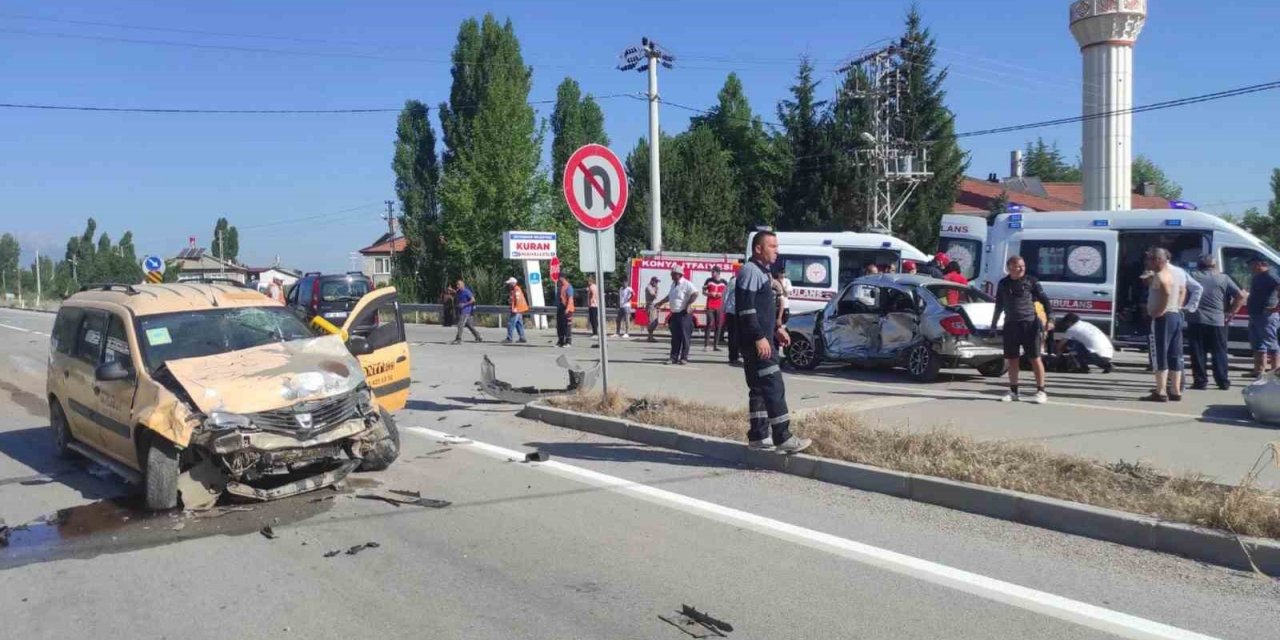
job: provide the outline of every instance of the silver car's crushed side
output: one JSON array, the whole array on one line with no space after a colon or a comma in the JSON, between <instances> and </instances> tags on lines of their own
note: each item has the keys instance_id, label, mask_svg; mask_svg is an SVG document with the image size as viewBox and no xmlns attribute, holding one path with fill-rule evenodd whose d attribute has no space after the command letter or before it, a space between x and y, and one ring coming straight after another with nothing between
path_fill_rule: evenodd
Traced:
<instances>
[{"instance_id":1,"label":"silver car's crushed side","mask_svg":"<svg viewBox=\"0 0 1280 640\"><path fill-rule=\"evenodd\" d=\"M822 360L860 363L887 363L906 366L912 375L920 379L931 379L942 366L977 366L986 375L999 375L1003 372L1001 343L996 337L981 337L990 328L994 305L990 298L974 288L925 276L888 274L860 278L848 284L820 311L793 316L787 324L794 343L787 356L797 368L809 369ZM944 328L943 321L956 322L956 315L963 320L968 335L954 335ZM954 290L955 300L939 300Z\"/></svg>"}]
</instances>

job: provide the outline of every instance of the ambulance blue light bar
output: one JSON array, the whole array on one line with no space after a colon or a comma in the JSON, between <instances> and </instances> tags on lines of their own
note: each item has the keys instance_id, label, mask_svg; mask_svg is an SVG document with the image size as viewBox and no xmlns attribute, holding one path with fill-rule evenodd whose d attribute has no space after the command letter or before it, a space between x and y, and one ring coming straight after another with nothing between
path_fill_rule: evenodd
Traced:
<instances>
[{"instance_id":1,"label":"ambulance blue light bar","mask_svg":"<svg viewBox=\"0 0 1280 640\"><path fill-rule=\"evenodd\" d=\"M1109 227L1109 220L1105 219L1095 219L1091 222L1093 227Z\"/></svg>"},{"instance_id":2,"label":"ambulance blue light bar","mask_svg":"<svg viewBox=\"0 0 1280 640\"><path fill-rule=\"evenodd\" d=\"M883 241L881 246L886 249L892 247L891 242L887 241Z\"/></svg>"},{"instance_id":3,"label":"ambulance blue light bar","mask_svg":"<svg viewBox=\"0 0 1280 640\"><path fill-rule=\"evenodd\" d=\"M1024 210L1024 206L1014 203L1009 203L1007 206L1007 211L1013 213L1019 213Z\"/></svg>"},{"instance_id":4,"label":"ambulance blue light bar","mask_svg":"<svg viewBox=\"0 0 1280 640\"><path fill-rule=\"evenodd\" d=\"M1011 229L1022 229L1022 221L1011 221L1006 225Z\"/></svg>"},{"instance_id":5,"label":"ambulance blue light bar","mask_svg":"<svg viewBox=\"0 0 1280 640\"><path fill-rule=\"evenodd\" d=\"M1165 226L1174 227L1182 227L1182 219L1167 219L1163 222Z\"/></svg>"},{"instance_id":6,"label":"ambulance blue light bar","mask_svg":"<svg viewBox=\"0 0 1280 640\"><path fill-rule=\"evenodd\" d=\"M824 239L822 244L824 245L822 246L831 246L834 242L830 239Z\"/></svg>"},{"instance_id":7,"label":"ambulance blue light bar","mask_svg":"<svg viewBox=\"0 0 1280 640\"><path fill-rule=\"evenodd\" d=\"M1022 213L1014 213L1008 217L1008 222L1022 222Z\"/></svg>"},{"instance_id":8,"label":"ambulance blue light bar","mask_svg":"<svg viewBox=\"0 0 1280 640\"><path fill-rule=\"evenodd\" d=\"M1198 207L1193 203L1187 201L1175 200L1171 200L1169 203L1171 209L1184 210L1198 210Z\"/></svg>"}]
</instances>

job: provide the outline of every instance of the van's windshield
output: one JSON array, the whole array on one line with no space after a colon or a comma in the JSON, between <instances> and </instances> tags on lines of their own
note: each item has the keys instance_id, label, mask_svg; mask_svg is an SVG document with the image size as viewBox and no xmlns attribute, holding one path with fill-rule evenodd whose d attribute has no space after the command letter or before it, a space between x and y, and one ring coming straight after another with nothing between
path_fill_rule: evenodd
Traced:
<instances>
[{"instance_id":1,"label":"van's windshield","mask_svg":"<svg viewBox=\"0 0 1280 640\"><path fill-rule=\"evenodd\" d=\"M280 342L313 337L313 332L289 309L282 307L244 307L173 313L143 317L138 322L138 338L146 369L153 371L168 360L207 356L250 348L274 342Z\"/></svg>"}]
</instances>

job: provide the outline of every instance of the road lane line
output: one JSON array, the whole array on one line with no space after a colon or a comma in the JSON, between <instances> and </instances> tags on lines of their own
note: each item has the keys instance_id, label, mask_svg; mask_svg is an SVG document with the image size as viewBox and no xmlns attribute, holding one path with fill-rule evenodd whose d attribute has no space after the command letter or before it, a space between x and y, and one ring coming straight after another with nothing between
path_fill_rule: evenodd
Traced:
<instances>
[{"instance_id":1,"label":"road lane line","mask_svg":"<svg viewBox=\"0 0 1280 640\"><path fill-rule=\"evenodd\" d=\"M879 383L873 383L806 376L792 376L790 380L800 380L830 384L854 386L901 391L930 399L942 398L979 399L997 402L1001 399L997 396L973 392L945 390L933 390L923 391L917 388ZM1101 405L1089 403L1060 401L1051 399L1045 404L1069 407L1177 418L1185 420L1199 420L1206 417L1201 415L1150 410L1146 409ZM1227 418L1211 418L1218 422L1228 421L1243 424L1253 424L1249 421Z\"/></svg>"},{"instance_id":2,"label":"road lane line","mask_svg":"<svg viewBox=\"0 0 1280 640\"><path fill-rule=\"evenodd\" d=\"M32 331L24 328L6 324L0 323L0 327L18 331L22 332L31 333Z\"/></svg>"},{"instance_id":3,"label":"road lane line","mask_svg":"<svg viewBox=\"0 0 1280 640\"><path fill-rule=\"evenodd\" d=\"M1209 636L992 578L754 514L561 462L551 461L530 465L535 469L636 497L651 502L754 531L879 568L1130 639L1193 640L1213 640ZM450 443L469 448L499 460L523 460L525 453L423 427L406 427L420 436L449 439Z\"/></svg>"}]
</instances>

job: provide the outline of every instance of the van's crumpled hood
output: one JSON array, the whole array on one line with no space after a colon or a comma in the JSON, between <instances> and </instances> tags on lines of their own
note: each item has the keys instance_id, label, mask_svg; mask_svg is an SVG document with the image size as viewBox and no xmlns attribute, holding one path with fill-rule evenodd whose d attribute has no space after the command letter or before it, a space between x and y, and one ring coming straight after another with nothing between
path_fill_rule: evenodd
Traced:
<instances>
[{"instance_id":1,"label":"van's crumpled hood","mask_svg":"<svg viewBox=\"0 0 1280 640\"><path fill-rule=\"evenodd\" d=\"M330 336L270 344L216 355L167 361L167 368L188 393L199 410L207 414L215 410L236 413L252 413L287 407L299 402L327 397L352 391L366 380L363 369L338 336Z\"/></svg>"}]
</instances>

